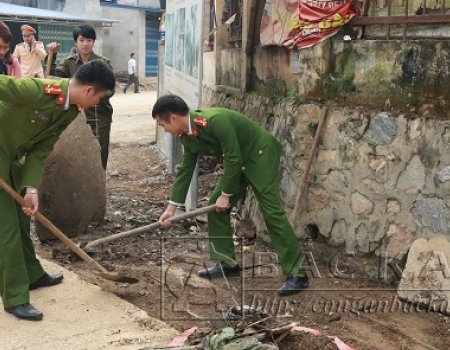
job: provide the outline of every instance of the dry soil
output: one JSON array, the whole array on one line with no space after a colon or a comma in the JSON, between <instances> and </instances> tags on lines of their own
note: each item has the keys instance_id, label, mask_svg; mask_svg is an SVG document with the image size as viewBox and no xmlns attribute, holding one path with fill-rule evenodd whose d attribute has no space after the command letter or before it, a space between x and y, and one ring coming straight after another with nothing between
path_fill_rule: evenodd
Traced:
<instances>
[{"instance_id":1,"label":"dry soil","mask_svg":"<svg viewBox=\"0 0 450 350\"><path fill-rule=\"evenodd\" d=\"M336 336L352 348L360 350L371 349L387 350L392 349L449 349L450 322L447 316L414 305L410 305L396 298L396 278L391 276L388 281L368 278L368 269L377 269L378 260L374 256L344 257L342 247L329 247L319 234L317 239L306 239L299 242L312 259L308 259L310 282L310 288L302 293L280 299L275 291L284 282L270 247L258 239L241 238L236 240L236 251L247 267L241 278L218 279L210 281L197 278L195 272L206 265L210 266L207 241L207 223L200 219L176 224L166 232L157 229L99 246L91 256L109 270L120 272L139 279L139 283L130 285L112 282L98 277L59 242L53 241L38 245L38 251L43 255L76 272L88 281L116 294L181 331L197 325L202 329L219 329L227 324L234 324L230 318L230 309L243 305L266 313L282 323L296 322L300 325L318 330L325 335ZM165 163L154 143L155 125L149 113L157 92L149 91L138 94L129 93L125 95L120 91L112 99L115 110L109 163L107 171L108 202L105 220L91 225L86 233L76 238L82 246L95 239L154 223L162 212L169 196L173 175L167 172ZM331 342L330 338L301 333L288 335L278 344L281 350L308 349L337 349L337 345ZM206 205L207 197L220 175L220 164L216 167L204 162L204 175L199 176L199 206ZM338 277L332 261L335 256L342 256ZM242 226L237 225L237 235L241 234ZM341 277L354 272L352 279ZM256 265L267 264L263 268Z\"/></svg>"}]
</instances>

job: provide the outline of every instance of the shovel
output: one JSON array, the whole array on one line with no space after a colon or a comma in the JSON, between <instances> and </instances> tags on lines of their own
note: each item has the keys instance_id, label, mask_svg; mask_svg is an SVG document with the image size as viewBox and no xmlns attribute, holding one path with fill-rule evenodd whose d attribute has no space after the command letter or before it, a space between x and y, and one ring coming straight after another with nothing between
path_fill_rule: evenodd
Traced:
<instances>
[{"instance_id":1,"label":"shovel","mask_svg":"<svg viewBox=\"0 0 450 350\"><path fill-rule=\"evenodd\" d=\"M70 249L89 265L91 268L95 269L98 276L109 280L124 283L137 283L138 279L121 275L117 273L109 272L102 266L93 259L79 247L38 211L35 215L36 220L37 220L48 229ZM4 180L0 178L0 187L22 206L26 204L23 198L7 184Z\"/></svg>"},{"instance_id":2,"label":"shovel","mask_svg":"<svg viewBox=\"0 0 450 350\"><path fill-rule=\"evenodd\" d=\"M119 239L128 237L132 235L144 233L162 226L159 222L156 222L151 224L141 227L127 231L115 234L102 238L93 241L87 244L83 249L87 252L92 251L92 248L105 243ZM196 216L212 212L216 210L216 205L211 205L206 207L201 208L185 213L171 217L167 221L171 222L175 222L195 217Z\"/></svg>"}]
</instances>

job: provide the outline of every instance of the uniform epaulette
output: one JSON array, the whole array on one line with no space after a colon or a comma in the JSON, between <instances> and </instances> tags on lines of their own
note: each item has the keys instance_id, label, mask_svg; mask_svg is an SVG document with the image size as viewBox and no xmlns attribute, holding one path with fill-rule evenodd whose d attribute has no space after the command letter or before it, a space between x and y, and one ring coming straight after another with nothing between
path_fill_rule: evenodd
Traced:
<instances>
[{"instance_id":1,"label":"uniform epaulette","mask_svg":"<svg viewBox=\"0 0 450 350\"><path fill-rule=\"evenodd\" d=\"M208 123L208 120L205 118L201 117L198 117L194 118L195 125L196 124L202 127L206 127Z\"/></svg>"},{"instance_id":2,"label":"uniform epaulette","mask_svg":"<svg viewBox=\"0 0 450 350\"><path fill-rule=\"evenodd\" d=\"M66 96L62 91L61 87L57 85L47 84L45 84L44 87L44 93L47 95L53 95L57 96L56 99L55 103L58 105L63 105L65 102Z\"/></svg>"},{"instance_id":3,"label":"uniform epaulette","mask_svg":"<svg viewBox=\"0 0 450 350\"><path fill-rule=\"evenodd\" d=\"M57 95L61 94L62 90L60 86L56 85L46 84L44 86L44 93L48 95Z\"/></svg>"}]
</instances>

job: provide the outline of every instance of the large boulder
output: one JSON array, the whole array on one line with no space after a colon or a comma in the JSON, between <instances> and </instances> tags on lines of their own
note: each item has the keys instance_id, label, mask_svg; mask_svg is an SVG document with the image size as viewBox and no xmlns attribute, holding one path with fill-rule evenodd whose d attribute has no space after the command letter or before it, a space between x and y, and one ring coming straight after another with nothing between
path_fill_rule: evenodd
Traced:
<instances>
[{"instance_id":1,"label":"large boulder","mask_svg":"<svg viewBox=\"0 0 450 350\"><path fill-rule=\"evenodd\" d=\"M69 237L75 237L85 232L91 221L100 221L104 219L107 198L106 191L106 175L101 163L99 144L86 122L86 115L82 112L69 126L63 133L55 146L53 151L45 161L45 171L40 192L40 211L45 216L57 227ZM37 222L36 227L36 233L40 240L55 239L54 235L43 226Z\"/></svg>"}]
</instances>

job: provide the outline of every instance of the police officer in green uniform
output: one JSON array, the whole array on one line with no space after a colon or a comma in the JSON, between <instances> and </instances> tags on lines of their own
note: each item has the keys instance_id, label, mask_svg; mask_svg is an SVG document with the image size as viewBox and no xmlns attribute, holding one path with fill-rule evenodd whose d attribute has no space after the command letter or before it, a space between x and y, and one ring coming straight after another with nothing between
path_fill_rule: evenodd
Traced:
<instances>
[{"instance_id":1,"label":"police officer in green uniform","mask_svg":"<svg viewBox=\"0 0 450 350\"><path fill-rule=\"evenodd\" d=\"M244 192L247 185L251 186L258 201L273 245L278 255L286 281L278 291L279 295L287 295L299 292L308 287L308 278L304 270L302 254L292 226L288 220L280 199L279 174L279 163L282 150L282 146L276 138L247 117L237 112L222 108L212 108L190 111L185 101L178 96L170 94L159 97L152 109L152 116L165 130L175 136L179 137L184 147L184 155L173 185L170 202L159 220L164 229L170 227L171 223L166 220L174 215L177 207L181 206L184 202L199 155L223 156L224 168L223 173L209 199L209 204L215 204L216 211L208 215L208 228L211 259L219 261L215 266L198 272L199 277L213 278L225 276L240 276L240 266L236 263L235 250L232 237L232 229L229 216L231 208L235 205Z\"/></svg>"},{"instance_id":2,"label":"police officer in green uniform","mask_svg":"<svg viewBox=\"0 0 450 350\"><path fill-rule=\"evenodd\" d=\"M73 36L78 52L77 54L71 55L61 60L55 69L54 75L58 77L68 78L72 77L81 66L85 63L94 60L101 60L105 62L112 68L110 60L105 57L98 55L93 52L93 48L96 38L96 33L94 28L89 25L82 25L75 28L73 32ZM106 170L109 151L110 133L112 120L113 108L109 100L114 93L114 88L99 102L101 103L85 110L87 121L91 128L94 134L98 139L101 149L101 160L103 168Z\"/></svg>"},{"instance_id":3,"label":"police officer in green uniform","mask_svg":"<svg viewBox=\"0 0 450 350\"><path fill-rule=\"evenodd\" d=\"M115 86L114 74L107 64L100 61L92 61L80 68L72 79L47 80L43 79L19 79L0 75L0 178L12 186L18 192L23 195L26 205L22 207L15 202L8 193L0 189L0 292L5 310L21 319L34 320L41 320L44 315L30 304L29 290L61 283L63 274L51 275L47 274L36 257L33 244L30 238L30 216L35 214L39 208L38 193L44 171L44 159L49 155L62 132L77 116L81 108L86 108L95 104L111 89Z\"/></svg>"}]
</instances>

